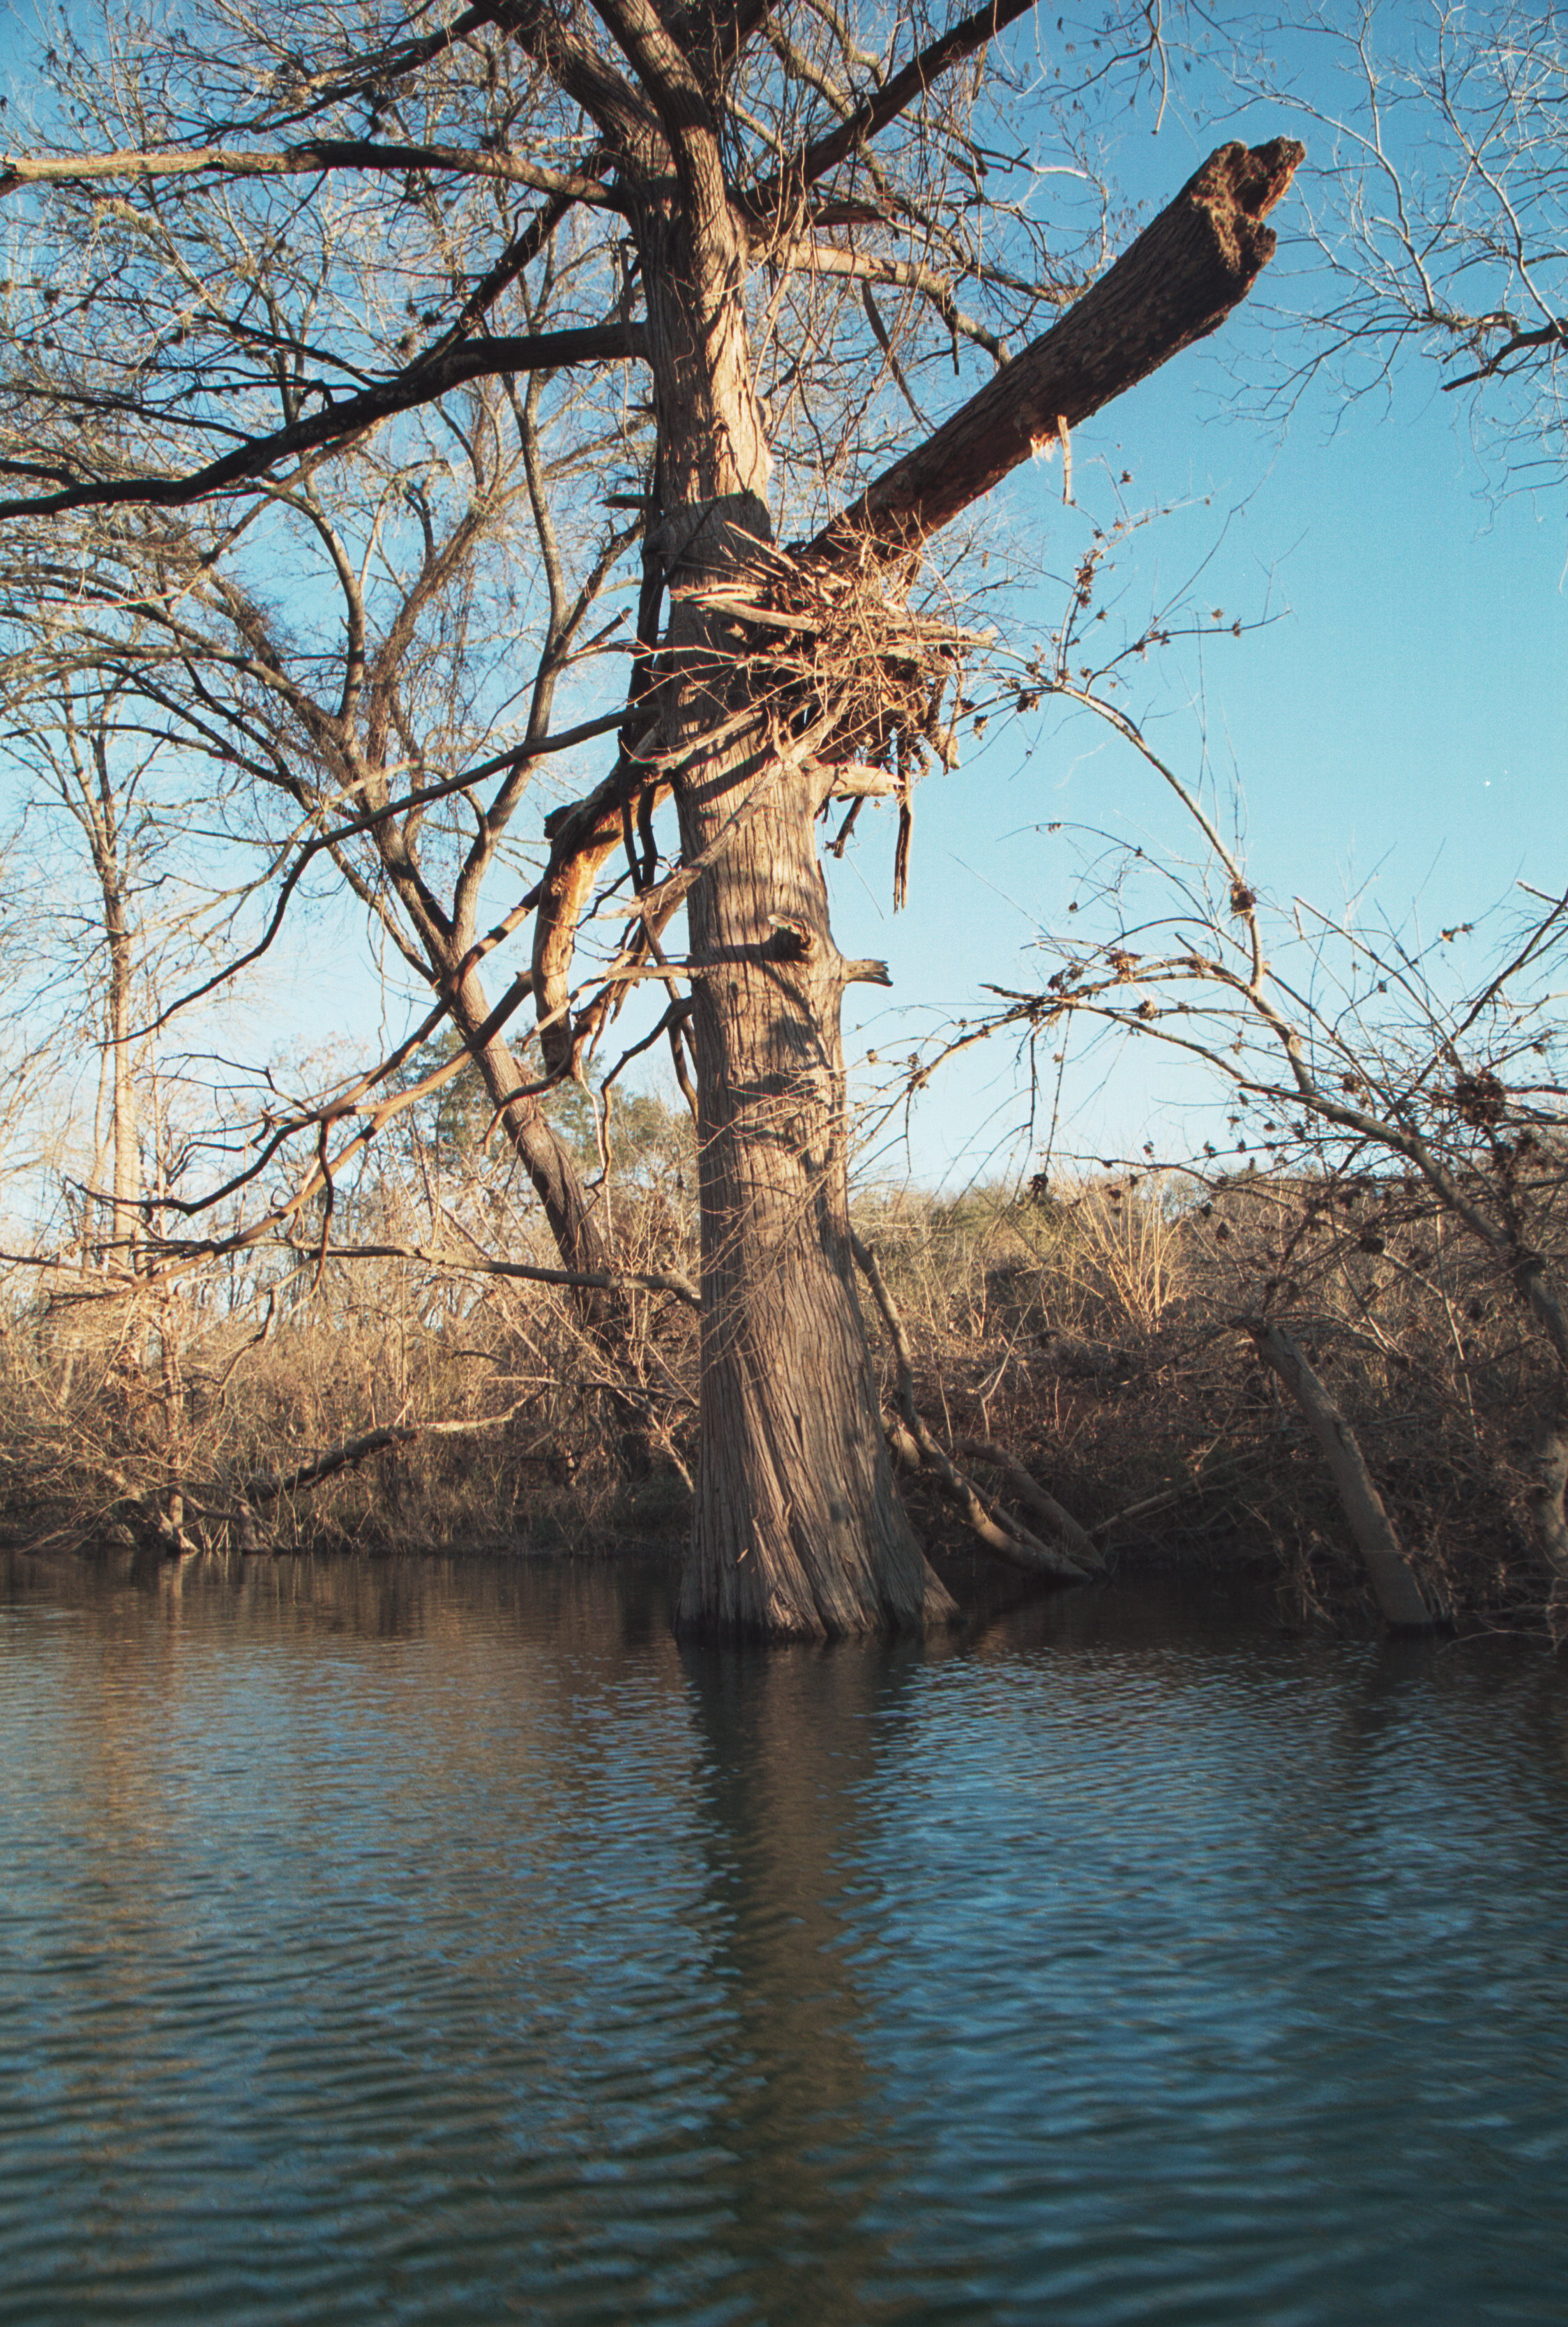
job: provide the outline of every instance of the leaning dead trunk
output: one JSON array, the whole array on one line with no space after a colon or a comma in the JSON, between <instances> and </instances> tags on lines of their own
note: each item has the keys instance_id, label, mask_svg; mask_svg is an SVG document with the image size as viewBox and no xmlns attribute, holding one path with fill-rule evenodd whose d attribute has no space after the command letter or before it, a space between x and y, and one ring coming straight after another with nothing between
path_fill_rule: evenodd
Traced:
<instances>
[{"instance_id":1,"label":"leaning dead trunk","mask_svg":"<svg viewBox=\"0 0 1568 2327\"><path fill-rule=\"evenodd\" d=\"M1379 1609L1389 1626L1405 1631L1432 1630L1433 1619L1402 1549L1351 1426L1292 1336L1266 1320L1254 1320L1246 1325L1262 1360L1274 1370L1302 1414L1320 1445L1363 1559Z\"/></svg>"}]
</instances>

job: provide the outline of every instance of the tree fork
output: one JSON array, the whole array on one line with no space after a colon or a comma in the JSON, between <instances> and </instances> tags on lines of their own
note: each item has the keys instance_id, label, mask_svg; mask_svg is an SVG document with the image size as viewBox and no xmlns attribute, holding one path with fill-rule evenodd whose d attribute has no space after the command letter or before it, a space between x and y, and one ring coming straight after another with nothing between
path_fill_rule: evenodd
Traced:
<instances>
[{"instance_id":1,"label":"tree fork","mask_svg":"<svg viewBox=\"0 0 1568 2327\"><path fill-rule=\"evenodd\" d=\"M512 1053L500 1033L483 1034L488 1012L475 977L460 981L453 995L452 1014L514 1150L532 1182L566 1271L591 1277L614 1276L615 1261L601 1233L573 1157L546 1117L537 1097L517 1097L522 1079ZM580 1286L573 1294L583 1322L613 1369L634 1375L629 1303L622 1289ZM635 1398L612 1389L606 1395L619 1431L619 1453L622 1470L631 1478L647 1477L653 1464L646 1412Z\"/></svg>"}]
</instances>

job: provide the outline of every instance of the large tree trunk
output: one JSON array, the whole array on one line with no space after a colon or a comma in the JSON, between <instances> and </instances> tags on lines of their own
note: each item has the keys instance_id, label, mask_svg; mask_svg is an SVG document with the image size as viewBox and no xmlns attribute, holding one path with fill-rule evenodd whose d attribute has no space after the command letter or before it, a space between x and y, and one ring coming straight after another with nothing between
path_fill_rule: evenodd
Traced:
<instances>
[{"instance_id":1,"label":"large tree trunk","mask_svg":"<svg viewBox=\"0 0 1568 2327\"><path fill-rule=\"evenodd\" d=\"M893 1481L854 1282L847 1196L845 1082L839 1022L843 980L815 846L814 790L802 772L781 776L695 893L690 913L695 978L702 1259L702 1444L693 1547L678 1607L680 1626L819 1637L918 1624L950 1615L953 1605L915 1539ZM724 802L700 781L681 790L682 831L687 856L711 840Z\"/></svg>"},{"instance_id":2,"label":"large tree trunk","mask_svg":"<svg viewBox=\"0 0 1568 2327\"><path fill-rule=\"evenodd\" d=\"M954 1606L914 1537L893 1481L855 1287L849 1229L840 1005L843 983L815 841L816 795L805 771L787 768L770 742L703 748L743 696L743 678L713 618L682 593L734 577L770 526L764 497L770 463L752 386L742 307L743 256L722 213L689 239L663 212L644 220L641 241L661 450L661 520L652 537L674 594L667 640L665 742L686 759L676 783L684 858L689 864L728 832L688 906L694 977L703 1288L699 1471L693 1544L677 1617L680 1628L820 1639L946 1619ZM738 800L762 777L768 790L742 821L731 825Z\"/></svg>"}]
</instances>

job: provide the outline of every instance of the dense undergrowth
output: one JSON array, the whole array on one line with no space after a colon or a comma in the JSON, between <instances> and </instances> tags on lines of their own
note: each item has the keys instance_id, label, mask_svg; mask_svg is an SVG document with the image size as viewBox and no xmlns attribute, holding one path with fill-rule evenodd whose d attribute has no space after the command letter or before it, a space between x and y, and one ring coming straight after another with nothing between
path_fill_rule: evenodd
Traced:
<instances>
[{"instance_id":1,"label":"dense undergrowth","mask_svg":"<svg viewBox=\"0 0 1568 2327\"><path fill-rule=\"evenodd\" d=\"M951 1207L901 1197L878 1205L867 1223L895 1277L917 1353L919 1402L957 1440L1000 1442L1102 1540L1114 1561L1197 1558L1271 1577L1293 1612L1340 1616L1368 1605L1360 1560L1319 1448L1300 1413L1259 1359L1246 1322L1265 1313L1288 1325L1352 1427L1431 1605L1446 1615L1510 1625L1538 1622L1550 1584L1531 1536L1526 1508L1535 1425L1553 1397L1552 1373L1492 1272L1407 1182L1395 1177L1341 1184L1257 1175L1203 1186L1183 1176L1151 1173L1135 1186L1106 1180L1022 1202L984 1192Z\"/></svg>"},{"instance_id":2,"label":"dense undergrowth","mask_svg":"<svg viewBox=\"0 0 1568 2327\"><path fill-rule=\"evenodd\" d=\"M1549 1583L1527 1524L1532 1435L1552 1396L1551 1369L1495 1268L1410 1178L1253 1174L1224 1181L1153 1172L941 1200L910 1191L862 1193L855 1224L875 1252L909 1337L919 1413L941 1445L1002 1447L1090 1531L1113 1567L1188 1557L1272 1578L1291 1612L1351 1620L1369 1606L1355 1547L1317 1445L1245 1329L1262 1313L1289 1327L1353 1429L1431 1605L1465 1622L1520 1627L1540 1622ZM51 1545L142 1544L168 1551L593 1551L683 1538L695 1453L696 1326L679 1292L631 1286L618 1299L612 1334L560 1286L485 1272L498 1260L548 1266L556 1256L494 1176L456 1154L400 1182L362 1191L339 1235L400 1253L350 1262L303 1248L259 1265L239 1255L154 1291L116 1289L93 1273L16 1280L0 1350L0 1436L5 1519L14 1537ZM689 1134L658 1108L646 1115L611 1221L622 1267L677 1279L696 1266ZM935 1544L962 1540L953 1512L918 1478L908 1487L919 1525ZM866 1313L892 1396L892 1360L870 1302ZM992 1503L1010 1500L1003 1474L974 1472Z\"/></svg>"}]
</instances>

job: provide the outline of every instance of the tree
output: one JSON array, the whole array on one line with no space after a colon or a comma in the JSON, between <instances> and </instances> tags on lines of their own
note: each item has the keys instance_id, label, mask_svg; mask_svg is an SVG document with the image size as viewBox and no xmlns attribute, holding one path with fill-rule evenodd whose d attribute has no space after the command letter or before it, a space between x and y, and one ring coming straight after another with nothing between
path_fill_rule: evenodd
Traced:
<instances>
[{"instance_id":1,"label":"tree","mask_svg":"<svg viewBox=\"0 0 1568 2327\"><path fill-rule=\"evenodd\" d=\"M31 770L37 798L64 810L85 851L93 894L86 915L89 956L101 952L101 1095L98 1119L107 1113L107 1138L98 1138L86 1202L107 1192L107 1236L102 1239L118 1268L132 1270L141 1237L142 1167L138 1144L141 1115L135 1059L137 984L148 967L145 953L151 936L142 926L143 894L154 881L149 862L166 827L158 804L149 800L147 780L157 755L155 744L126 752L116 732L112 704L78 699L68 690L51 723L29 706L7 738L13 756ZM109 1189L103 1192L101 1165L107 1145ZM83 1254L98 1240L86 1229Z\"/></svg>"},{"instance_id":2,"label":"tree","mask_svg":"<svg viewBox=\"0 0 1568 2327\"><path fill-rule=\"evenodd\" d=\"M907 786L944 736L943 694L966 641L918 596L925 547L1010 472L1226 318L1273 252L1265 218L1290 182L1300 147L1226 145L1059 321L1062 288L1025 210L985 182L1030 162L1009 148L980 64L1029 0L999 0L932 36L912 11L874 35L822 4L482 1L441 22L365 5L273 13L215 7L93 56L62 33L55 81L78 128L8 164L7 190L49 189L39 240L51 270L12 329L5 516L33 556L102 570L133 553L187 700L206 704L215 667L285 713L248 744L349 869L348 841L371 833L381 874L361 891L378 912L388 887L417 932L432 982L513 1125L563 1248L580 1267L586 1228L540 1098L570 1074L630 977L665 969L659 936L684 907L696 1080L703 1266L702 1465L681 1624L814 1637L919 1621L948 1610L894 1491L858 1301L848 1220L840 1001L857 974L834 945L813 827L825 798L860 783ZM582 518L595 415L621 409L596 460L627 463L609 500L635 516L641 571L631 670L610 775L549 825L546 870L507 923L535 915L531 989L546 1072L504 1090L494 1014L468 998L478 926L437 901L406 843L433 794L475 801L481 871L550 744L549 626L527 733L501 762L427 783L428 743L402 713L403 659L424 611L463 565L453 546L492 518L478 447L504 398L518 418L553 625L560 594L527 441L530 407L567 426ZM402 613L373 623L359 578L374 565L377 523L356 566L321 482L398 443L392 424L415 412L460 443L462 509L443 533L408 486L425 547ZM300 687L257 599L225 578L246 532L276 517L323 541L347 610L336 707ZM863 350L904 397L933 344L980 350L994 376L882 472ZM598 874L621 848L638 894L597 997L573 1011L571 966ZM653 808L675 800L680 862L658 879ZM816 524L788 553L775 541L775 495ZM187 602L221 617L244 646L191 638ZM896 343L875 297L882 286L910 315ZM649 402L633 415L622 372L643 369Z\"/></svg>"},{"instance_id":3,"label":"tree","mask_svg":"<svg viewBox=\"0 0 1568 2327\"><path fill-rule=\"evenodd\" d=\"M61 678L51 663L32 675L14 658L6 668L5 749L19 790L15 831L31 864L28 960L12 976L11 1004L57 1061L67 1088L79 1080L84 1053L99 1057L92 1145L80 1191L82 1265L94 1255L119 1276L134 1275L145 1232L144 1134L154 1046L146 1021L157 1013L159 986L186 982L203 958L202 923L209 902L188 838L195 780L205 813L220 813L221 785L182 764L163 737L147 732L136 710L88 673Z\"/></svg>"}]
</instances>

